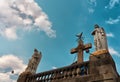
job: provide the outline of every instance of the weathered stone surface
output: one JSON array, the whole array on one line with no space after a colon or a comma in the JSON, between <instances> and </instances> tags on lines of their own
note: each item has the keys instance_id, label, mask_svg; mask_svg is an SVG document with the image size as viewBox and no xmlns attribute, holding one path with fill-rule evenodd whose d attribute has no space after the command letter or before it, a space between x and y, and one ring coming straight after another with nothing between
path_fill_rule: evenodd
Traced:
<instances>
[{"instance_id":1,"label":"weathered stone surface","mask_svg":"<svg viewBox=\"0 0 120 82\"><path fill-rule=\"evenodd\" d=\"M35 74L39 63L41 59L42 56L40 51L39 53L37 49L34 50L34 51L34 55L33 53L31 60L30 58L27 68L26 67L25 72L32 72L30 73Z\"/></svg>"},{"instance_id":2,"label":"weathered stone surface","mask_svg":"<svg viewBox=\"0 0 120 82\"><path fill-rule=\"evenodd\" d=\"M84 44L83 40L82 39L82 33L79 35L77 35L79 41L78 42L78 46L75 48L71 49L71 54L77 53L77 63L81 63L85 61L83 59L85 58L83 56L85 55L83 55L85 50L88 52L91 47L92 49L92 44L91 43L87 44Z\"/></svg>"},{"instance_id":3,"label":"weathered stone surface","mask_svg":"<svg viewBox=\"0 0 120 82\"><path fill-rule=\"evenodd\" d=\"M104 49L108 49L107 42L106 34L103 28L100 28L96 23L94 31L93 30L92 34L94 37L94 43L96 51L99 50Z\"/></svg>"},{"instance_id":4,"label":"weathered stone surface","mask_svg":"<svg viewBox=\"0 0 120 82\"><path fill-rule=\"evenodd\" d=\"M100 59L96 59L93 61L91 60L85 63L81 63L72 65L66 67L53 70L45 72L40 73L32 76L28 77L28 79L32 77L32 80L34 80L34 82L120 82L120 78L118 78L119 76L117 72L115 67L114 62L111 58L112 57L108 54L102 54L104 55L99 55L103 57L98 58ZM87 71L82 72L82 69L86 69L82 67L87 67ZM35 79L39 78L38 79L38 80ZM31 80L27 81L28 82ZM92 57L91 55L90 57Z\"/></svg>"},{"instance_id":5,"label":"weathered stone surface","mask_svg":"<svg viewBox=\"0 0 120 82\"><path fill-rule=\"evenodd\" d=\"M83 41L80 39L79 43L78 47L73 49L72 52L72 53L76 53L76 52L80 53L77 55L82 55L82 56L78 56L78 62L71 65L65 67L52 70L44 72L39 73L37 74L33 74L36 72L37 67L38 63L34 62L36 61L36 55L33 56L32 58L33 58L28 65L28 67L25 72L22 73L19 77L17 82L120 82L120 77L118 73L117 72L116 68L115 63L107 48L107 45L106 36L105 32L103 28L98 28L97 26L97 30L94 30L93 34L95 37L95 43L96 51L91 54L89 58L89 61L86 62L80 61L83 60L83 54L83 50L91 48L83 44ZM37 53L36 49L35 51L35 55ZM81 38L82 35L79 35L80 38ZM101 42L98 42L98 38L99 40ZM39 58L38 55L37 57ZM36 68L36 69L32 69L35 68ZM97 44L96 42L97 40ZM35 61L34 59L35 57ZM38 60L37 62L39 62ZM29 67L29 71L28 69ZM34 64L31 64L32 63Z\"/></svg>"},{"instance_id":6,"label":"weathered stone surface","mask_svg":"<svg viewBox=\"0 0 120 82\"><path fill-rule=\"evenodd\" d=\"M25 72L21 73L17 81L18 82L26 82L27 77L33 75L29 72Z\"/></svg>"},{"instance_id":7,"label":"weathered stone surface","mask_svg":"<svg viewBox=\"0 0 120 82\"><path fill-rule=\"evenodd\" d=\"M26 82L27 77L32 75L35 74L39 63L41 59L41 55L42 57L41 53L38 52L36 48L34 51L34 54L33 54L31 59L30 59L27 67L23 73L22 72L18 78L17 82Z\"/></svg>"}]
</instances>

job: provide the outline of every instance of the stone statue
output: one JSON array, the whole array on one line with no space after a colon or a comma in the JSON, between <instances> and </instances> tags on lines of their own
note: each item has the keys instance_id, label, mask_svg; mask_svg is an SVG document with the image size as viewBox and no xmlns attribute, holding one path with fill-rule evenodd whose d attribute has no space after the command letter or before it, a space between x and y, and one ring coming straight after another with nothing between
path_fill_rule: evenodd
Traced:
<instances>
[{"instance_id":1,"label":"stone statue","mask_svg":"<svg viewBox=\"0 0 120 82\"><path fill-rule=\"evenodd\" d=\"M97 24L93 27L95 27L94 32L93 30L92 34L94 37L94 43L96 51L99 50L105 49L108 50L107 42L106 38L106 34L103 28L100 28Z\"/></svg>"},{"instance_id":2,"label":"stone statue","mask_svg":"<svg viewBox=\"0 0 120 82\"><path fill-rule=\"evenodd\" d=\"M29 61L28 65L25 71L25 72L29 72L33 74L35 74L37 69L37 67L40 61L42 54L41 56L41 52L39 53L36 48L34 51L34 53L32 57Z\"/></svg>"},{"instance_id":3,"label":"stone statue","mask_svg":"<svg viewBox=\"0 0 120 82\"><path fill-rule=\"evenodd\" d=\"M36 49L34 50L34 54L33 54L31 59L30 59L27 67L24 72L22 72L19 76L17 80L17 82L26 82L26 77L32 75L36 74L36 72L37 68L42 56L41 52L37 52L39 51ZM32 81L33 81L33 80L32 79Z\"/></svg>"}]
</instances>

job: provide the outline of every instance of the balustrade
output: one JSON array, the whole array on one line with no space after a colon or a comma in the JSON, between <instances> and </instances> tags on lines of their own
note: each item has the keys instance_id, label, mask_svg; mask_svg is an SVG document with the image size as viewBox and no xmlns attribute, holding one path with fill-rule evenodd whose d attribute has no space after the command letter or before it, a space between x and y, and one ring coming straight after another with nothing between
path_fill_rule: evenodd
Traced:
<instances>
[{"instance_id":1,"label":"balustrade","mask_svg":"<svg viewBox=\"0 0 120 82\"><path fill-rule=\"evenodd\" d=\"M28 76L26 82L51 82L55 80L66 79L68 79L82 76L87 75L88 75L89 63L90 62L85 62L83 63L75 64L61 68L55 69L50 71L39 73L34 75Z\"/></svg>"}]
</instances>

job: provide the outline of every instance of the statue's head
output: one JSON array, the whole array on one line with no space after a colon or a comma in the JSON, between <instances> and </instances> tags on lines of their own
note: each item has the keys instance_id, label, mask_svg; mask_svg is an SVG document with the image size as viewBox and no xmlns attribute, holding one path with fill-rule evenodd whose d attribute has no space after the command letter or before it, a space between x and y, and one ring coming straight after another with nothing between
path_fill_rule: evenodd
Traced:
<instances>
[{"instance_id":1,"label":"statue's head","mask_svg":"<svg viewBox=\"0 0 120 82\"><path fill-rule=\"evenodd\" d=\"M99 28L99 27L96 23L94 27L95 28Z\"/></svg>"},{"instance_id":2,"label":"statue's head","mask_svg":"<svg viewBox=\"0 0 120 82\"><path fill-rule=\"evenodd\" d=\"M34 49L34 52L38 52L38 50L36 49Z\"/></svg>"}]
</instances>

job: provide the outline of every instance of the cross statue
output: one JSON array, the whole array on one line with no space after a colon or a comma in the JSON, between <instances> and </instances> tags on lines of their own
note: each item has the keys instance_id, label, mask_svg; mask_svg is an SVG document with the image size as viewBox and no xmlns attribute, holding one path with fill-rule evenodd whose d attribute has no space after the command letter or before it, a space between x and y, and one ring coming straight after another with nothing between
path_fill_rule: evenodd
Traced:
<instances>
[{"instance_id":1,"label":"cross statue","mask_svg":"<svg viewBox=\"0 0 120 82\"><path fill-rule=\"evenodd\" d=\"M88 51L89 53L89 50L92 46L92 44L90 43L84 45L82 38L82 33L78 35L76 35L78 38L78 46L75 48L71 49L71 54L77 53L77 63L82 63L83 61L83 53L85 49L87 53Z\"/></svg>"}]
</instances>

